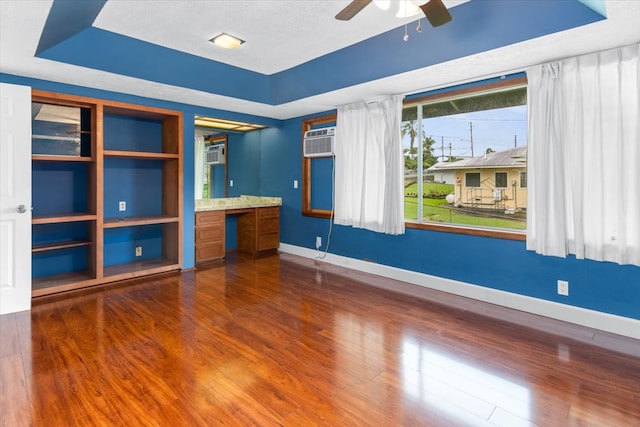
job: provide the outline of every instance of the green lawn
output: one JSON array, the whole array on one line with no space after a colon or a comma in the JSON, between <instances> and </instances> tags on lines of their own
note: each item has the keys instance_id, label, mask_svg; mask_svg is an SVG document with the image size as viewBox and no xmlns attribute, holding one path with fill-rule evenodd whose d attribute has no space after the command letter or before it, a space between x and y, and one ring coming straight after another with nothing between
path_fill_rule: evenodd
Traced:
<instances>
[{"instance_id":1,"label":"green lawn","mask_svg":"<svg viewBox=\"0 0 640 427\"><path fill-rule=\"evenodd\" d=\"M526 221L523 215L503 215L501 211L488 210L484 211L465 212L464 209L454 209L448 204L444 198L440 199L423 198L423 220L442 223L476 226L513 229L522 230L526 229ZM448 194L453 192L453 185L426 182L422 185L424 194ZM405 198L405 218L411 220L416 220L417 216L417 198ZM417 184L411 184L405 188L405 194L413 194L417 193Z\"/></svg>"}]
</instances>

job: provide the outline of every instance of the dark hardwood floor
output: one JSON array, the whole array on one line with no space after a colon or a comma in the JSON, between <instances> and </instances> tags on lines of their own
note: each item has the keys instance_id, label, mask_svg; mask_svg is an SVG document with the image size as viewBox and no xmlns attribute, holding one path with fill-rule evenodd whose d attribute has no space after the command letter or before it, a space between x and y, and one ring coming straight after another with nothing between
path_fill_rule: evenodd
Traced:
<instances>
[{"instance_id":1,"label":"dark hardwood floor","mask_svg":"<svg viewBox=\"0 0 640 427\"><path fill-rule=\"evenodd\" d=\"M383 426L640 426L640 356L632 351L619 352L458 307L394 293L276 255L257 259L231 254L226 261L181 274L171 274L80 292L35 300L33 311L1 316L0 425L5 426Z\"/></svg>"}]
</instances>

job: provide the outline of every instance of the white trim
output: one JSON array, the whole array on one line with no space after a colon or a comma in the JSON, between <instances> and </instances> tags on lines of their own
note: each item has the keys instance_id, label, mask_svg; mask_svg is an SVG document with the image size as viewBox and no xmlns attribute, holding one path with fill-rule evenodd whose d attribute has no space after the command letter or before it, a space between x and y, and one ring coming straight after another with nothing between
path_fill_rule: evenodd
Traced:
<instances>
[{"instance_id":1,"label":"white trim","mask_svg":"<svg viewBox=\"0 0 640 427\"><path fill-rule=\"evenodd\" d=\"M640 320L610 314L522 295L430 275L341 256L329 253L322 259L317 259L317 251L310 249L280 242L280 252L299 256L357 271L385 277L421 287L448 293L554 319L640 340ZM413 286L394 283L385 285L368 282L372 285L419 296L420 292ZM501 312L503 319L505 313ZM589 340L594 340L592 335Z\"/></svg>"}]
</instances>

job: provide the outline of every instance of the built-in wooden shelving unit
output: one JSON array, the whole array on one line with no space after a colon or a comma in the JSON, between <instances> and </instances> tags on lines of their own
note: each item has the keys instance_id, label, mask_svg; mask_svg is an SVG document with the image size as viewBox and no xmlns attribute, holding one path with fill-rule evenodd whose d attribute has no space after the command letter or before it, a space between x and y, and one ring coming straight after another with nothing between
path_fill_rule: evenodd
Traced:
<instances>
[{"instance_id":1,"label":"built-in wooden shelving unit","mask_svg":"<svg viewBox=\"0 0 640 427\"><path fill-rule=\"evenodd\" d=\"M183 166L182 141L183 121L181 112L143 106L33 90L33 218L33 270L32 293L34 297L102 284L108 282L180 269L182 264L182 180ZM118 209L121 200L128 206L124 212ZM136 247L142 247L142 254L136 254Z\"/></svg>"}]
</instances>

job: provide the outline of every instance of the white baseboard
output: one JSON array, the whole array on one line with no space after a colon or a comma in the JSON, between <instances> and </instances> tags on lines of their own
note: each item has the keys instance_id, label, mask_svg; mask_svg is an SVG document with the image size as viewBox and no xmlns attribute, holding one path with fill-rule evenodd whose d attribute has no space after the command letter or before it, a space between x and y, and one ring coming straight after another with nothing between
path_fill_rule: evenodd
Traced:
<instances>
[{"instance_id":1,"label":"white baseboard","mask_svg":"<svg viewBox=\"0 0 640 427\"><path fill-rule=\"evenodd\" d=\"M418 297L438 298L435 292L427 295L420 288L424 288L448 293L484 302L565 322L640 340L640 320L633 319L536 298L489 288L472 284L355 259L328 253L323 259L317 256L323 256L324 252L319 253L312 249L281 243L279 249L282 253L295 255L321 263L325 263L344 268L343 274L350 276L357 276L356 271L394 280L390 281L372 280L367 278L366 283ZM600 339L587 331L571 330L568 335L583 334L584 341L596 341ZM498 310L500 317L508 319L507 310ZM558 334L558 326L556 325L553 332ZM492 315L485 309L485 314ZM568 331L572 327L567 325Z\"/></svg>"}]
</instances>

